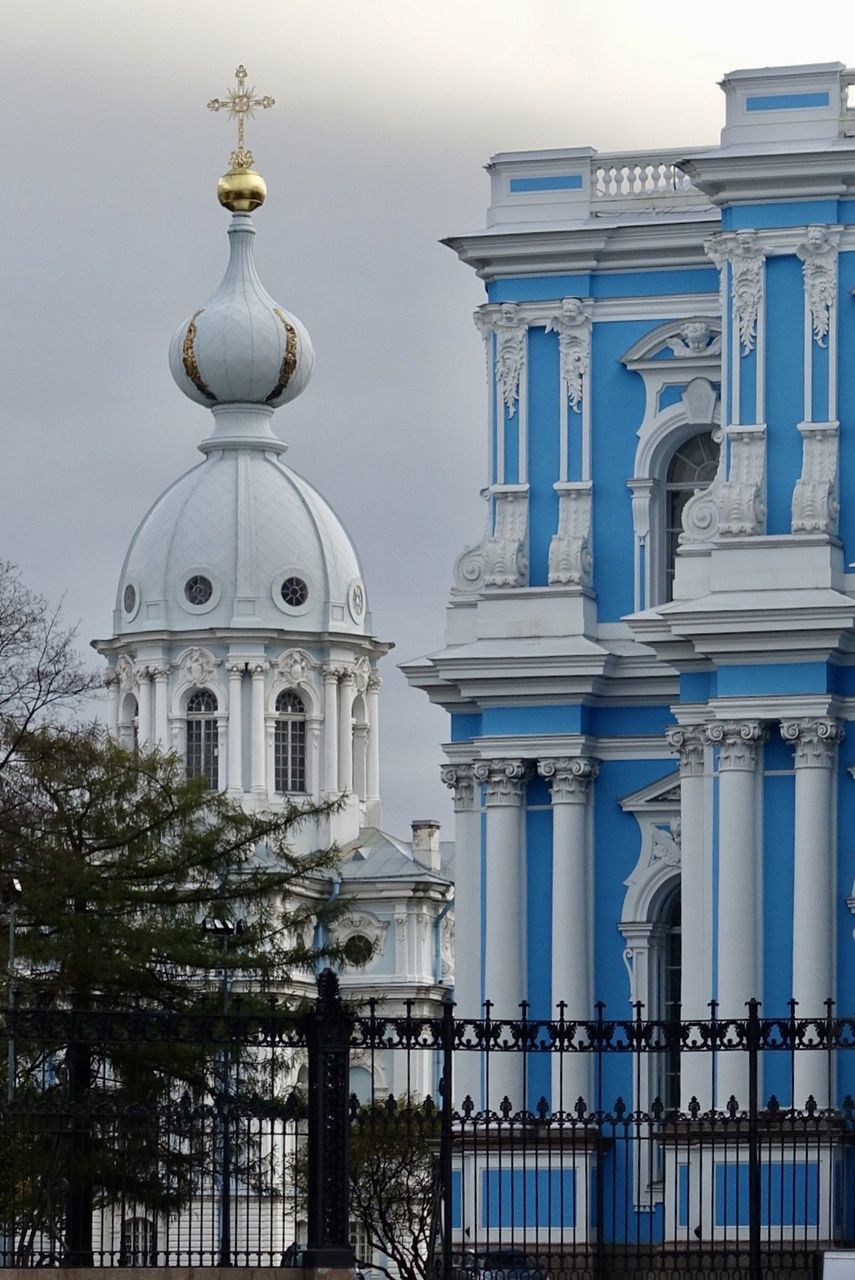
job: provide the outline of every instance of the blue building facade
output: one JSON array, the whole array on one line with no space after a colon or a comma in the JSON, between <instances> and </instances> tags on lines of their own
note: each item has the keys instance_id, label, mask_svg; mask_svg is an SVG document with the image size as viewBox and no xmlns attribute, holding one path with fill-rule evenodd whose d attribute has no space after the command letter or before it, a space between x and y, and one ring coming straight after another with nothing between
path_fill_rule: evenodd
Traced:
<instances>
[{"instance_id":1,"label":"blue building facade","mask_svg":"<svg viewBox=\"0 0 855 1280\"><path fill-rule=\"evenodd\" d=\"M475 312L487 363L486 530L455 564L444 649L406 667L407 677L451 714L445 781L453 788L456 816L456 998L459 1014L476 1017L488 999L495 1017L549 1017L560 1003L567 1019L590 1019L600 1001L611 1018L625 1018L640 1001L647 1018L740 1016L754 997L767 1015L817 1016L854 1007L855 730L855 570L855 332L855 115L846 104L853 73L837 63L733 72L722 80L727 112L720 145L705 150L602 155L590 148L498 154L490 161L491 201L485 228L446 242L484 281L487 301ZM645 1108L656 1095L713 1106L746 1092L746 1066L737 1054L717 1066L687 1054L671 1077L617 1060L608 1086ZM766 1057L762 1088L797 1106L811 1095L823 1107L854 1088L855 1053L834 1064L807 1053L793 1066ZM559 1067L514 1061L495 1062L492 1096L590 1097L591 1078L584 1055ZM457 1088L484 1100L484 1081L475 1062Z\"/></svg>"}]
</instances>

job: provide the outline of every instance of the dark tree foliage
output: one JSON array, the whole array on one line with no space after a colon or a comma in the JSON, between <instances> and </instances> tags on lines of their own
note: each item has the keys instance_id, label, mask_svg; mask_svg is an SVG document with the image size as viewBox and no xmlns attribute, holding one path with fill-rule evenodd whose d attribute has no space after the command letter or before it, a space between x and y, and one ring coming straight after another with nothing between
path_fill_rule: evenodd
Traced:
<instances>
[{"instance_id":1,"label":"dark tree foliage","mask_svg":"<svg viewBox=\"0 0 855 1280\"><path fill-rule=\"evenodd\" d=\"M212 1133L222 1132L227 1118L275 1095L284 1063L244 1047L211 1043L212 1020L222 1016L224 999L248 1017L297 978L309 983L316 958L337 954L334 947L314 941L329 934L317 928L345 906L328 902L328 878L338 859L335 849L297 856L289 844L298 825L329 810L288 806L275 813L248 813L231 800L186 777L182 761L155 751L128 752L96 728L55 725L14 730L15 740L0 774L0 880L19 879L23 892L17 910L15 977L19 1021L26 1009L76 1010L80 1027L44 1043L18 1033L14 1104L4 1112L0 1169L0 1213L15 1232L19 1257L47 1237L63 1259L85 1266L91 1259L92 1210L122 1195L159 1213L192 1199L201 1172L213 1177ZM140 1010L200 1017L209 1030L179 1041L99 1039L99 1011ZM262 1174L258 1147L245 1141L231 1152L236 1173L249 1185ZM232 923L229 934L203 928L204 919ZM0 965L8 969L6 930L0 931Z\"/></svg>"}]
</instances>

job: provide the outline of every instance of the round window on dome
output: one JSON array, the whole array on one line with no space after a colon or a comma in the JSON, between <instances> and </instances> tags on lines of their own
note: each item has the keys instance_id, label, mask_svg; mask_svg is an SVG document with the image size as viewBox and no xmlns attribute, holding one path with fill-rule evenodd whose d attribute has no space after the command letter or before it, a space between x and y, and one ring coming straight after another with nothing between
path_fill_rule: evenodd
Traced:
<instances>
[{"instance_id":1,"label":"round window on dome","mask_svg":"<svg viewBox=\"0 0 855 1280\"><path fill-rule=\"evenodd\" d=\"M129 615L133 614L136 606L137 597L135 588L132 583L127 583L124 589L123 596L123 603L124 611Z\"/></svg>"},{"instance_id":2,"label":"round window on dome","mask_svg":"<svg viewBox=\"0 0 855 1280\"><path fill-rule=\"evenodd\" d=\"M205 575L195 574L186 580L184 588L184 595L189 604L196 607L204 606L210 601L213 593L213 587L211 581Z\"/></svg>"},{"instance_id":3,"label":"round window on dome","mask_svg":"<svg viewBox=\"0 0 855 1280\"><path fill-rule=\"evenodd\" d=\"M283 601L289 608L299 608L307 602L309 593L307 584L303 579L296 576L289 576L282 582L280 593Z\"/></svg>"}]
</instances>

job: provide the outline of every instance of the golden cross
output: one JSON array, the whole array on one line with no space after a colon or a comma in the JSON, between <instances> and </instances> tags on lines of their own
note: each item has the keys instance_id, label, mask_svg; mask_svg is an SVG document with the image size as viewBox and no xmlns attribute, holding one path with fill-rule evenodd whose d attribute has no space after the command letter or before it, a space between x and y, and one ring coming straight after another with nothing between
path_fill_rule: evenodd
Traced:
<instances>
[{"instance_id":1,"label":"golden cross","mask_svg":"<svg viewBox=\"0 0 855 1280\"><path fill-rule=\"evenodd\" d=\"M238 123L237 149L231 153L230 162L233 170L243 170L251 168L253 161L252 153L245 148L245 122L247 117L254 117L255 108L267 109L273 106L275 99L267 95L256 97L254 87L247 89L246 85L247 73L245 66L239 65L235 73L237 84L235 88L227 91L228 96L223 99L215 98L208 102L207 106L209 110L217 112L222 109L228 110L230 119L236 119Z\"/></svg>"}]
</instances>

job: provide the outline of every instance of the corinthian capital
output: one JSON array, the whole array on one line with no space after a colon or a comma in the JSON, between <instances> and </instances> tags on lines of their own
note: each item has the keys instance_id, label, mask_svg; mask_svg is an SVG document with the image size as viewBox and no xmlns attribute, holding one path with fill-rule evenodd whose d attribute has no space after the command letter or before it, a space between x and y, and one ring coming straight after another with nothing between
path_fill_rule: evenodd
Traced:
<instances>
[{"instance_id":1,"label":"corinthian capital","mask_svg":"<svg viewBox=\"0 0 855 1280\"><path fill-rule=\"evenodd\" d=\"M572 757L545 758L538 761L537 768L539 775L550 783L551 797L552 803L584 803L587 799L591 785L598 773L598 762L590 757Z\"/></svg>"},{"instance_id":2,"label":"corinthian capital","mask_svg":"<svg viewBox=\"0 0 855 1280\"><path fill-rule=\"evenodd\" d=\"M476 784L486 786L486 802L487 806L516 805L521 803L525 786L530 770L527 762L519 759L496 759L476 762L473 767L473 774Z\"/></svg>"},{"instance_id":3,"label":"corinthian capital","mask_svg":"<svg viewBox=\"0 0 855 1280\"><path fill-rule=\"evenodd\" d=\"M704 765L704 749L706 737L703 725L682 725L669 728L666 732L666 739L671 750L678 755L681 776L698 777L703 775Z\"/></svg>"},{"instance_id":4,"label":"corinthian capital","mask_svg":"<svg viewBox=\"0 0 855 1280\"><path fill-rule=\"evenodd\" d=\"M780 728L782 739L794 745L794 762L796 768L831 768L834 761L835 748L845 735L845 730L841 723L834 718L820 717L818 718L785 720L781 722Z\"/></svg>"},{"instance_id":5,"label":"corinthian capital","mask_svg":"<svg viewBox=\"0 0 855 1280\"><path fill-rule=\"evenodd\" d=\"M766 740L768 735L763 725L756 721L717 721L708 725L706 729L707 742L719 748L719 771L753 771L756 766L760 747Z\"/></svg>"},{"instance_id":6,"label":"corinthian capital","mask_svg":"<svg viewBox=\"0 0 855 1280\"><path fill-rule=\"evenodd\" d=\"M453 790L453 799L455 811L469 810L474 806L475 782L472 763L458 763L451 765L445 765L441 767L441 776L443 783Z\"/></svg>"}]
</instances>

